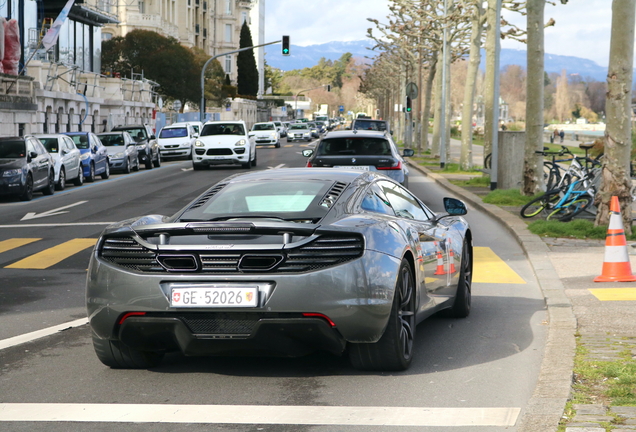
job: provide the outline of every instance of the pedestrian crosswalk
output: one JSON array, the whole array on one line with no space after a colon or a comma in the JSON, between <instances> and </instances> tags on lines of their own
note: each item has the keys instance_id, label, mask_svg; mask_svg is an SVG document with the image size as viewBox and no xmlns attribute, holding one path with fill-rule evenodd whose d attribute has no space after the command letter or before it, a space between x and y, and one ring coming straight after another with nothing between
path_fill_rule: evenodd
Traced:
<instances>
[{"instance_id":1,"label":"pedestrian crosswalk","mask_svg":"<svg viewBox=\"0 0 636 432\"><path fill-rule=\"evenodd\" d=\"M75 238L50 247L45 247L34 253L28 254L20 248L30 245L45 244L42 238L12 238L0 241L0 266L8 269L41 270L50 268L94 246L97 240L96 238ZM521 284L527 283L507 263L488 247L474 247L474 261L473 282L478 283ZM9 260L5 254L11 251L15 252ZM82 266L88 264L83 262Z\"/></svg>"}]
</instances>

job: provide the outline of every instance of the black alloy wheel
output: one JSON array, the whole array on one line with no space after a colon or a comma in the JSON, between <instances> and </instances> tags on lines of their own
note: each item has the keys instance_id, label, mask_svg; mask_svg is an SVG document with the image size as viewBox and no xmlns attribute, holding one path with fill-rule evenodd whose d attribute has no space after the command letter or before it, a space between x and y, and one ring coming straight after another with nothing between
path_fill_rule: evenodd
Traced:
<instances>
[{"instance_id":1,"label":"black alloy wheel","mask_svg":"<svg viewBox=\"0 0 636 432\"><path fill-rule=\"evenodd\" d=\"M23 192L20 198L23 201L31 201L33 197L33 179L31 173L28 173Z\"/></svg>"},{"instance_id":2,"label":"black alloy wheel","mask_svg":"<svg viewBox=\"0 0 636 432\"><path fill-rule=\"evenodd\" d=\"M55 190L55 175L53 167L51 167L48 178L48 183L46 187L41 192L45 195L53 195Z\"/></svg>"},{"instance_id":3,"label":"black alloy wheel","mask_svg":"<svg viewBox=\"0 0 636 432\"><path fill-rule=\"evenodd\" d=\"M374 343L349 343L349 357L352 364L356 369L362 370L385 371L404 371L410 366L413 356L414 339L416 327L415 312L415 287L412 270L408 260L404 259L401 263L396 284L391 311L386 329L378 342Z\"/></svg>"},{"instance_id":4,"label":"black alloy wheel","mask_svg":"<svg viewBox=\"0 0 636 432\"><path fill-rule=\"evenodd\" d=\"M58 181L55 188L56 190L61 191L65 189L66 183L65 171L63 167L61 167Z\"/></svg>"}]
</instances>

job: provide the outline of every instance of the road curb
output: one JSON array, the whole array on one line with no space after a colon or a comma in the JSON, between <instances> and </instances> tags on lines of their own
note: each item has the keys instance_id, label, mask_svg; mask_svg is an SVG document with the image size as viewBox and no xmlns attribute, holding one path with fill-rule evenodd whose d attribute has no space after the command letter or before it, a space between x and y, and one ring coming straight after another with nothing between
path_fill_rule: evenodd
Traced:
<instances>
[{"instance_id":1,"label":"road curb","mask_svg":"<svg viewBox=\"0 0 636 432\"><path fill-rule=\"evenodd\" d=\"M549 317L549 327L547 340L537 384L527 407L523 413L516 432L555 432L571 393L572 375L576 343L575 336L577 329L577 323L570 300L565 293L564 287L550 259L550 250L540 237L530 232L524 222L517 217L495 205L484 203L479 196L451 183L442 176L422 167L410 163L411 166L460 198L490 215L505 227L515 238L524 251L531 265L544 297Z\"/></svg>"}]
</instances>

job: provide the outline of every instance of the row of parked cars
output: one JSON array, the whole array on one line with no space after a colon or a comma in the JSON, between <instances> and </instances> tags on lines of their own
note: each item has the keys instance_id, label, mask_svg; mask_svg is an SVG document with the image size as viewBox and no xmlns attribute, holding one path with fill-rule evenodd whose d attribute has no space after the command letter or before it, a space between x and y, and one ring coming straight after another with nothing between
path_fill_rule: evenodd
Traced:
<instances>
[{"instance_id":1,"label":"row of parked cars","mask_svg":"<svg viewBox=\"0 0 636 432\"><path fill-rule=\"evenodd\" d=\"M69 182L79 187L85 182L93 182L99 176L104 179L109 178L111 171L119 171L125 173L138 170L142 164L148 169L161 166L161 156L154 136L146 125L122 125L116 127L110 132L97 134L90 132L71 132L60 134L38 134L21 137L0 137L0 196L5 195L16 196L25 201L32 200L34 192L39 191L46 195L51 195L56 190L64 190Z\"/></svg>"}]
</instances>

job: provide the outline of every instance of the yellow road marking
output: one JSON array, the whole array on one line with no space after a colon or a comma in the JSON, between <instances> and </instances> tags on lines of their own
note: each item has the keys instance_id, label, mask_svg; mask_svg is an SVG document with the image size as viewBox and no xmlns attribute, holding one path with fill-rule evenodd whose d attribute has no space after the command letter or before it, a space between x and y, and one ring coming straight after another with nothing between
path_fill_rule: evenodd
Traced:
<instances>
[{"instance_id":1,"label":"yellow road marking","mask_svg":"<svg viewBox=\"0 0 636 432\"><path fill-rule=\"evenodd\" d=\"M28 269L45 269L52 266L73 255L87 248L92 247L96 243L97 239L85 238L79 238L71 240L38 253L5 267L5 268Z\"/></svg>"},{"instance_id":2,"label":"yellow road marking","mask_svg":"<svg viewBox=\"0 0 636 432\"><path fill-rule=\"evenodd\" d=\"M426 277L425 279L425 283L432 283L438 280L439 279L435 278Z\"/></svg>"},{"instance_id":3,"label":"yellow road marking","mask_svg":"<svg viewBox=\"0 0 636 432\"><path fill-rule=\"evenodd\" d=\"M598 300L603 301L636 301L636 288L603 288L599 289L588 289Z\"/></svg>"},{"instance_id":4,"label":"yellow road marking","mask_svg":"<svg viewBox=\"0 0 636 432\"><path fill-rule=\"evenodd\" d=\"M526 284L526 282L504 261L488 247L474 247L473 268L473 282L480 283L494 283L517 284Z\"/></svg>"},{"instance_id":5,"label":"yellow road marking","mask_svg":"<svg viewBox=\"0 0 636 432\"><path fill-rule=\"evenodd\" d=\"M0 242L0 253L8 251L30 243L35 242L41 240L41 238L15 238L1 241Z\"/></svg>"},{"instance_id":6,"label":"yellow road marking","mask_svg":"<svg viewBox=\"0 0 636 432\"><path fill-rule=\"evenodd\" d=\"M293 145L291 144L287 145L282 146L284 147L293 147Z\"/></svg>"}]
</instances>

